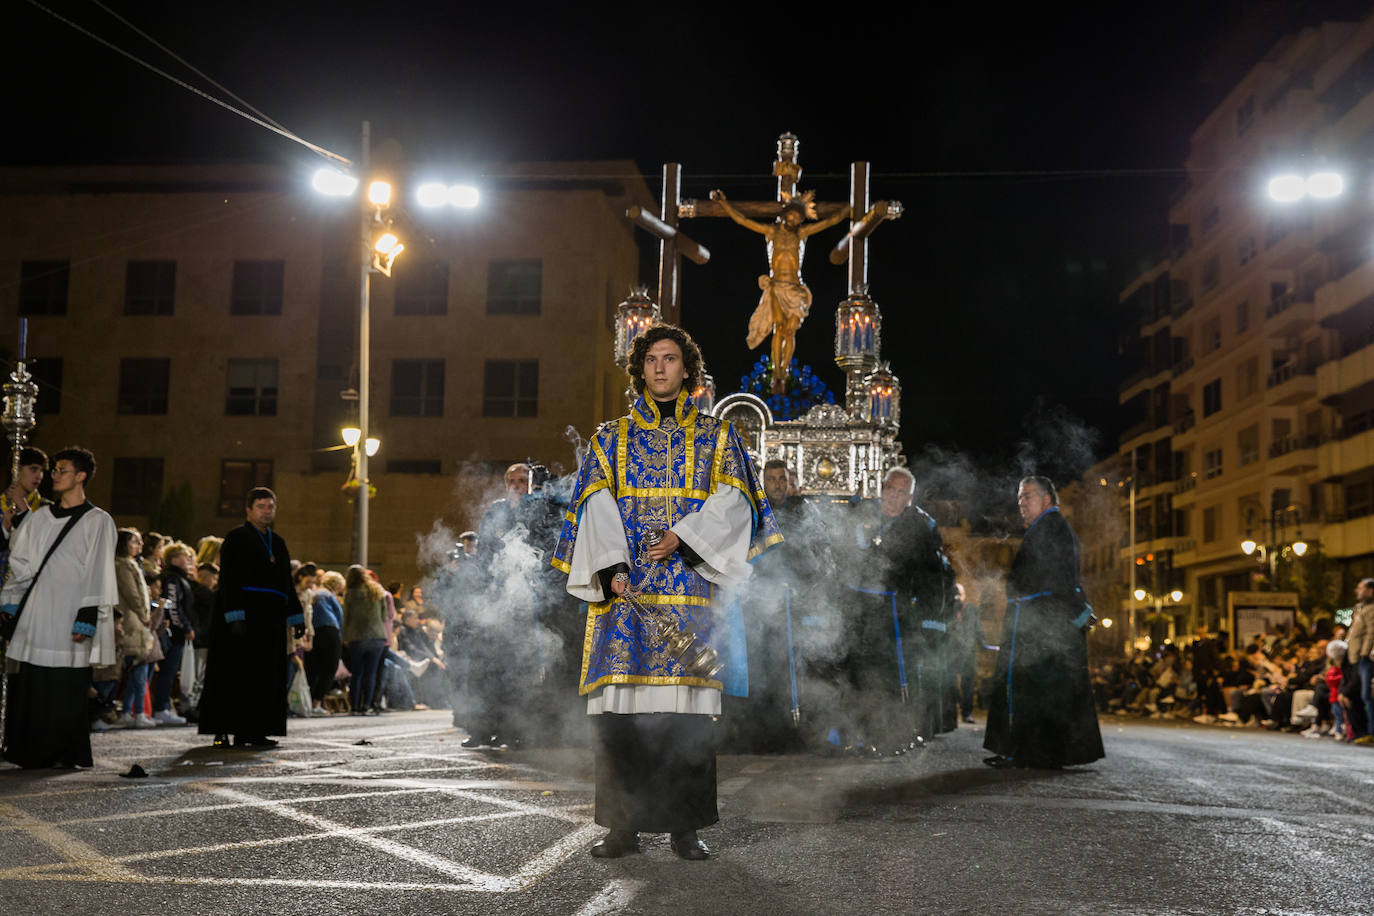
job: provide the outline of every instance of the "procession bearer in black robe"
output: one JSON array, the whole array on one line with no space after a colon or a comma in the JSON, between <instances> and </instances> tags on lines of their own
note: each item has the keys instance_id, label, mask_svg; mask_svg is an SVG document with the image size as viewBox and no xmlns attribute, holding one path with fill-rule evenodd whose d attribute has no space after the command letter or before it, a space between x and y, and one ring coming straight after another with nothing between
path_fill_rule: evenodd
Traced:
<instances>
[{"instance_id":1,"label":"procession bearer in black robe","mask_svg":"<svg viewBox=\"0 0 1374 916\"><path fill-rule=\"evenodd\" d=\"M1086 635L1094 616L1080 585L1079 541L1058 508L1058 495L1049 479L1037 476L1024 478L1018 487L1018 507L1027 529L1007 580L1007 607L984 746L996 755L984 761L994 767L1049 768L1088 763L1104 757L1087 664Z\"/></svg>"},{"instance_id":2,"label":"procession bearer in black robe","mask_svg":"<svg viewBox=\"0 0 1374 916\"><path fill-rule=\"evenodd\" d=\"M199 733L215 735L214 746L227 746L232 735L234 747L274 747L278 743L267 736L286 734L287 700L286 628L294 627L298 638L304 635L304 614L291 579L290 558L285 541L272 530L276 509L275 493L266 487L256 487L247 494L246 504L247 522L226 535L220 553L220 584L212 622L212 633L199 721Z\"/></svg>"}]
</instances>

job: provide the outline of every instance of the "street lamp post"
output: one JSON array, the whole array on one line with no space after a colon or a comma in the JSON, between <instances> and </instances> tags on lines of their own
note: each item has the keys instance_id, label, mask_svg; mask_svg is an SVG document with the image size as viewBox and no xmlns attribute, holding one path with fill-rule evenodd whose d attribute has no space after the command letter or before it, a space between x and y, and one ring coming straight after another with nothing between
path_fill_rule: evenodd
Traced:
<instances>
[{"instance_id":1,"label":"street lamp post","mask_svg":"<svg viewBox=\"0 0 1374 916\"><path fill-rule=\"evenodd\" d=\"M375 218L369 194L361 197L360 218L360 297L359 324L359 394L358 405L359 439L365 443L370 435L370 287L372 268L372 226ZM354 456L358 487L354 505L355 541L354 563L367 568L368 553L369 507L368 457L366 448L357 448L355 443ZM365 175L370 165L370 122L362 121L360 167Z\"/></svg>"},{"instance_id":2,"label":"street lamp post","mask_svg":"<svg viewBox=\"0 0 1374 916\"><path fill-rule=\"evenodd\" d=\"M1247 530L1247 536L1241 543L1241 550L1247 556L1252 556L1258 551L1260 561L1268 565L1270 589L1277 590L1277 560L1285 548L1300 558L1306 554L1309 545L1303 538L1301 530L1302 519L1300 507L1295 503L1284 507L1275 506L1260 524L1262 534L1266 523L1268 527L1268 543L1260 544L1254 538L1251 531ZM1290 543L1284 543L1288 516L1293 518L1296 530L1296 539ZM1247 529L1253 528L1255 511L1253 506L1247 514Z\"/></svg>"}]
</instances>

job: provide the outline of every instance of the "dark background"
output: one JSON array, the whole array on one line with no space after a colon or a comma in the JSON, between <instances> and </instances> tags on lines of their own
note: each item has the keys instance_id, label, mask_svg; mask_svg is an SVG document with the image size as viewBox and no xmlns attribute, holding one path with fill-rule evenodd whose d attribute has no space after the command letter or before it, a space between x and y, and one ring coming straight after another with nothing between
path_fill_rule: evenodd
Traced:
<instances>
[{"instance_id":1,"label":"dark background","mask_svg":"<svg viewBox=\"0 0 1374 916\"><path fill-rule=\"evenodd\" d=\"M835 4L833 17L801 16L800 5L697 7L675 4L550 9L537 5L474 6L453 3L201 4L107 0L113 10L300 135L349 157L357 155L360 121L372 121L374 142L398 140L408 161L465 170L513 160L634 159L657 195L663 161L683 163L685 198L722 186L734 199L769 199L776 136L787 129L801 136L802 185L828 200L847 199L849 161L872 161L872 198L902 200L907 215L880 228L871 245L870 287L884 314L884 353L903 383L903 442L915 460L937 445L989 470L1034 467L1063 481L1116 448L1118 292L1164 249L1168 197L1180 183L1190 134L1235 83L1283 34L1306 23L1363 15L1366 2L1218 2L1017 6ZM23 0L7 4L8 165L249 160L309 166L312 154L146 71ZM721 396L733 390L760 354L742 343L765 263L762 239L724 220L697 220L684 227L713 251L708 266L684 265L684 324L700 338ZM798 356L821 373L841 400L844 380L832 363L833 308L844 295L844 272L825 258L839 228L814 239L803 270L816 302L799 335ZM57 0L46 6L150 62L206 86L95 3ZM654 281L654 247L643 234L645 281Z\"/></svg>"}]
</instances>

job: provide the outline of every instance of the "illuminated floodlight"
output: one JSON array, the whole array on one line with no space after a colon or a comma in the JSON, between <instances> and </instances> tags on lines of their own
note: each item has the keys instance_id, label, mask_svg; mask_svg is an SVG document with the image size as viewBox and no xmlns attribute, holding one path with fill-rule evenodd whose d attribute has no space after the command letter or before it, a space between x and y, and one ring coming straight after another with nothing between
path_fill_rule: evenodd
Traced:
<instances>
[{"instance_id":1,"label":"illuminated floodlight","mask_svg":"<svg viewBox=\"0 0 1374 916\"><path fill-rule=\"evenodd\" d=\"M356 178L332 168L319 168L312 177L312 186L316 191L329 196L346 196L352 194L359 182Z\"/></svg>"},{"instance_id":2,"label":"illuminated floodlight","mask_svg":"<svg viewBox=\"0 0 1374 916\"><path fill-rule=\"evenodd\" d=\"M1291 203L1300 200L1308 191L1306 179L1295 173L1289 173L1273 177L1268 184L1268 192L1271 199L1280 203Z\"/></svg>"},{"instance_id":3,"label":"illuminated floodlight","mask_svg":"<svg viewBox=\"0 0 1374 916\"><path fill-rule=\"evenodd\" d=\"M386 232L381 235L377 240L375 244L375 250L379 253L385 255L391 254L394 252L398 254L403 248L398 238L394 233Z\"/></svg>"},{"instance_id":4,"label":"illuminated floodlight","mask_svg":"<svg viewBox=\"0 0 1374 916\"><path fill-rule=\"evenodd\" d=\"M421 207L432 208L444 206L449 200L449 189L445 184L434 182L429 182L420 185L416 191L416 201Z\"/></svg>"},{"instance_id":5,"label":"illuminated floodlight","mask_svg":"<svg viewBox=\"0 0 1374 916\"><path fill-rule=\"evenodd\" d=\"M1174 603L1178 603L1183 600L1184 594L1182 590L1174 589L1170 594L1170 598Z\"/></svg>"},{"instance_id":6,"label":"illuminated floodlight","mask_svg":"<svg viewBox=\"0 0 1374 916\"><path fill-rule=\"evenodd\" d=\"M368 457L372 457L376 455L380 447L381 442L379 438L370 437L366 440L365 447L366 453Z\"/></svg>"},{"instance_id":7,"label":"illuminated floodlight","mask_svg":"<svg viewBox=\"0 0 1374 916\"><path fill-rule=\"evenodd\" d=\"M473 208L478 205L480 198L479 190L475 187L470 185L454 185L448 188L448 202L453 206L459 208Z\"/></svg>"},{"instance_id":8,"label":"illuminated floodlight","mask_svg":"<svg viewBox=\"0 0 1374 916\"><path fill-rule=\"evenodd\" d=\"M1340 173L1333 171L1318 171L1308 176L1305 183L1306 194L1316 199L1330 199L1338 196L1344 191L1344 179Z\"/></svg>"},{"instance_id":9,"label":"illuminated floodlight","mask_svg":"<svg viewBox=\"0 0 1374 916\"><path fill-rule=\"evenodd\" d=\"M1133 593L1135 600L1142 601L1147 597L1147 591L1143 588L1136 588Z\"/></svg>"},{"instance_id":10,"label":"illuminated floodlight","mask_svg":"<svg viewBox=\"0 0 1374 916\"><path fill-rule=\"evenodd\" d=\"M346 446L351 448L356 446L361 437L361 429L357 427L346 427L341 429L341 436L343 441Z\"/></svg>"},{"instance_id":11,"label":"illuminated floodlight","mask_svg":"<svg viewBox=\"0 0 1374 916\"><path fill-rule=\"evenodd\" d=\"M389 205L391 194L391 185L387 182L378 180L371 183L368 190L368 197L370 202L376 206L383 207Z\"/></svg>"}]
</instances>

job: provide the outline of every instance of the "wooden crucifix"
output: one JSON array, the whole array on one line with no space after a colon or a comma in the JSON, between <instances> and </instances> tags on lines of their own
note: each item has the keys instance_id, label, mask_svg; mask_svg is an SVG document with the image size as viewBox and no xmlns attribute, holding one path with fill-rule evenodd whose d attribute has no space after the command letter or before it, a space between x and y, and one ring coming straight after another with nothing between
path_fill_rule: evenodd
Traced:
<instances>
[{"instance_id":1,"label":"wooden crucifix","mask_svg":"<svg viewBox=\"0 0 1374 916\"><path fill-rule=\"evenodd\" d=\"M682 203L680 198L681 168L680 163L666 163L663 170L663 189L660 217L655 217L638 206L631 206L625 214L629 219L659 239L658 305L665 320L675 324L680 323L680 257L685 256L694 263L703 264L708 262L710 254L706 248L683 234L678 228Z\"/></svg>"}]
</instances>

